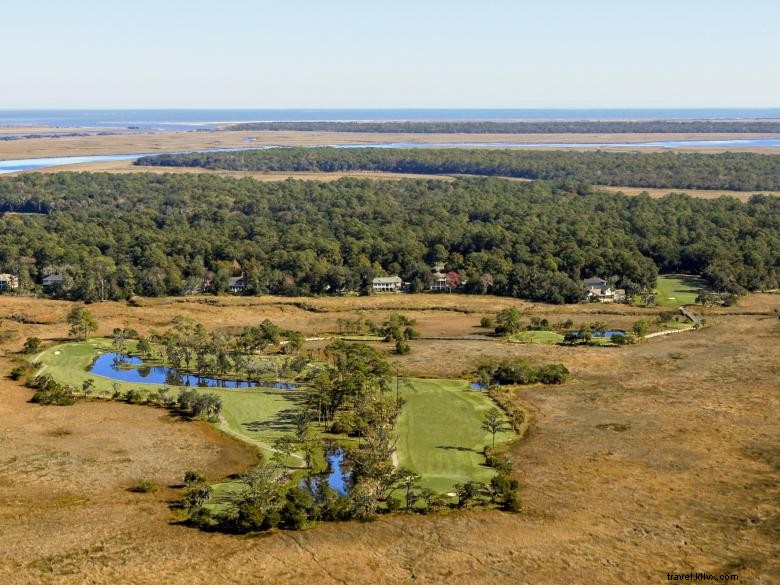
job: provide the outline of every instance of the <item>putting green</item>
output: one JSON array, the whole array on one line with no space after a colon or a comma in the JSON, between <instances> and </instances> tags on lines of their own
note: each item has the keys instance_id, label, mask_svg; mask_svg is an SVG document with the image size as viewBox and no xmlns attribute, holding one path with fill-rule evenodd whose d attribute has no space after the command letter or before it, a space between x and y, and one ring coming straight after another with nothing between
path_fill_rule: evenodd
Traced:
<instances>
[{"instance_id":1,"label":"putting green","mask_svg":"<svg viewBox=\"0 0 780 585\"><path fill-rule=\"evenodd\" d=\"M406 402L397 422L398 445L397 452L399 466L409 469L422 476L421 486L445 493L451 491L454 484L469 481L489 481L495 474L493 469L484 465L483 448L492 444L491 434L481 428L483 417L496 404L481 392L471 390L468 382L460 380L430 379L409 379L402 389L402 396ZM509 431L496 434L496 446L504 444L514 438L514 433Z\"/></svg>"}]
</instances>

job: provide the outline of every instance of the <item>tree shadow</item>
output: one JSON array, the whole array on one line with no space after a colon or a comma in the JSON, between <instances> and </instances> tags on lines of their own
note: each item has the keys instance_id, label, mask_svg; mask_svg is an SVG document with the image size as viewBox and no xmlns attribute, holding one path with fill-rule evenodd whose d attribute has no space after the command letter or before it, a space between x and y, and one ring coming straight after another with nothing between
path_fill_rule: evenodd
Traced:
<instances>
[{"instance_id":1,"label":"tree shadow","mask_svg":"<svg viewBox=\"0 0 780 585\"><path fill-rule=\"evenodd\" d=\"M246 430L255 432L266 431L277 431L281 432L290 431L295 427L295 418L299 411L293 408L280 411L272 420L260 420L242 423L242 425Z\"/></svg>"},{"instance_id":2,"label":"tree shadow","mask_svg":"<svg viewBox=\"0 0 780 585\"><path fill-rule=\"evenodd\" d=\"M478 453L476 450L469 448L461 446L449 445L440 445L435 448L451 451L469 452L473 452Z\"/></svg>"}]
</instances>

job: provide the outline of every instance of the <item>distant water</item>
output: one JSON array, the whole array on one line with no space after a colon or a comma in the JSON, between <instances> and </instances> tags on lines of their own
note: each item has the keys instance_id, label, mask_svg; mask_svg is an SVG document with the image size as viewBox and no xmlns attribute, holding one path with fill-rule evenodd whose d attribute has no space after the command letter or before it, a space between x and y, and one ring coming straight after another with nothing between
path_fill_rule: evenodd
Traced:
<instances>
[{"instance_id":1,"label":"distant water","mask_svg":"<svg viewBox=\"0 0 780 585\"><path fill-rule=\"evenodd\" d=\"M780 139L736 140L659 141L632 143L523 143L501 142L480 143L474 142L407 143L342 144L331 147L344 149L365 148L381 148L386 149L417 148L506 148L521 149L525 147L570 148L626 149L657 148L672 149L688 148L767 147L780 147ZM141 154L101 155L8 160L0 160L0 174L34 170L66 165L117 160L133 160L146 156L155 156L161 154L188 154L185 152ZM195 151L199 153L232 152L278 148L274 146L259 146L257 147L214 149Z\"/></svg>"},{"instance_id":2,"label":"distant water","mask_svg":"<svg viewBox=\"0 0 780 585\"><path fill-rule=\"evenodd\" d=\"M207 129L220 122L313 121L390 121L423 120L524 120L637 119L641 120L656 119L780 119L780 108L747 109L701 108L697 109L199 109L187 110L175 109L121 110L0 110L0 126L41 125L56 127L80 127L84 128L135 127L146 129Z\"/></svg>"}]
</instances>

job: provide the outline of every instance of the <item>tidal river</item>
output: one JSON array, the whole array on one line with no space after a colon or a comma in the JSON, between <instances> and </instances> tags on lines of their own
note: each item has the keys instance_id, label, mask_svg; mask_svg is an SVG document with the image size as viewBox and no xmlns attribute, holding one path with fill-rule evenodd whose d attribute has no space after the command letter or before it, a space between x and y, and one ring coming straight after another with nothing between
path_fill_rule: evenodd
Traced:
<instances>
[{"instance_id":1,"label":"tidal river","mask_svg":"<svg viewBox=\"0 0 780 585\"><path fill-rule=\"evenodd\" d=\"M571 148L614 149L639 149L644 148L665 149L747 147L754 148L765 148L780 147L780 139L736 139L732 140L689 140L624 143L560 143L474 142L406 143L383 143L331 145L335 148L441 148L538 148L567 149ZM66 165L106 161L134 160L144 156L153 156L159 154L186 154L186 152L172 152L170 153L155 153L121 154L5 160L0 160L0 174L36 170ZM235 148L204 150L195 152L224 152L276 148L276 146L260 146L258 147Z\"/></svg>"}]
</instances>

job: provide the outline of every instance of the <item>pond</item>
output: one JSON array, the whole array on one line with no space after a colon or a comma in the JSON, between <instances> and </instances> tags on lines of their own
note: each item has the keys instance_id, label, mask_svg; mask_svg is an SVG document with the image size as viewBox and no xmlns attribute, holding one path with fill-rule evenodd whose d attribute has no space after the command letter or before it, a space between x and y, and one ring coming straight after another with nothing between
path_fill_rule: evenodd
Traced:
<instances>
[{"instance_id":1,"label":"pond","mask_svg":"<svg viewBox=\"0 0 780 585\"><path fill-rule=\"evenodd\" d=\"M616 335L625 335L625 332L621 330L609 330L604 332L593 332L591 337L597 337L610 338Z\"/></svg>"},{"instance_id":2,"label":"pond","mask_svg":"<svg viewBox=\"0 0 780 585\"><path fill-rule=\"evenodd\" d=\"M327 472L319 475L311 476L305 478L301 480L301 488L306 489L315 495L318 487L322 482L327 482L328 486L341 496L346 496L349 489L350 473L344 470L345 457L345 453L343 449L336 449L328 452L327 457L329 466Z\"/></svg>"},{"instance_id":3,"label":"pond","mask_svg":"<svg viewBox=\"0 0 780 585\"><path fill-rule=\"evenodd\" d=\"M162 366L149 366L139 357L109 352L99 356L89 369L91 373L122 382L133 383L158 384L182 386L226 388L266 387L289 390L298 388L297 384L281 382L260 382L224 379L211 378L189 374L181 374L173 368Z\"/></svg>"},{"instance_id":4,"label":"pond","mask_svg":"<svg viewBox=\"0 0 780 585\"><path fill-rule=\"evenodd\" d=\"M592 332L591 335L592 338L606 338L608 339L615 335L625 336L625 331L619 330L610 330L602 332ZM576 337L579 337L579 332L575 332L572 334Z\"/></svg>"}]
</instances>

